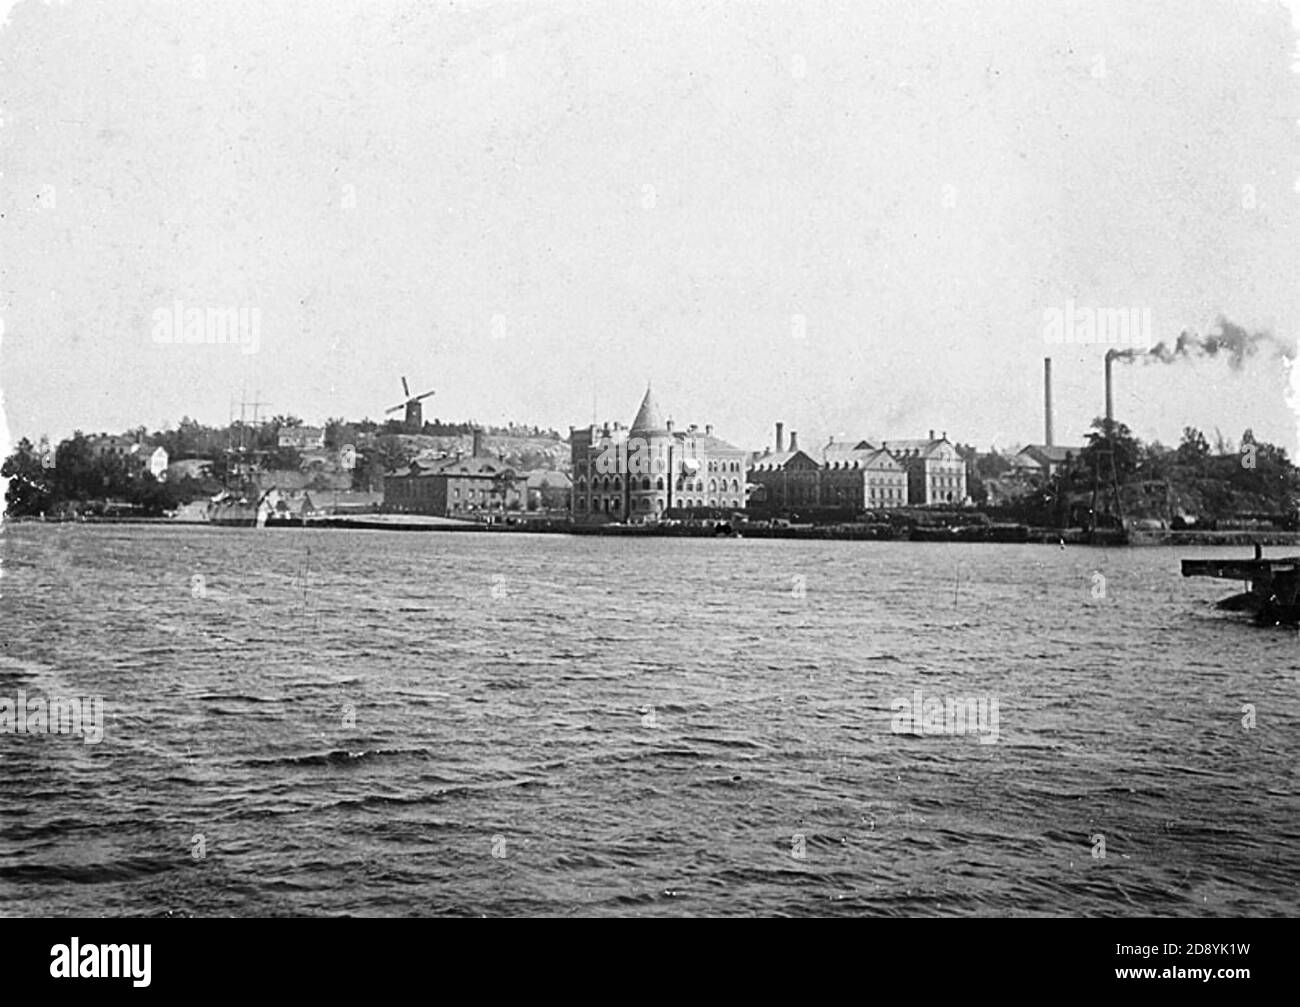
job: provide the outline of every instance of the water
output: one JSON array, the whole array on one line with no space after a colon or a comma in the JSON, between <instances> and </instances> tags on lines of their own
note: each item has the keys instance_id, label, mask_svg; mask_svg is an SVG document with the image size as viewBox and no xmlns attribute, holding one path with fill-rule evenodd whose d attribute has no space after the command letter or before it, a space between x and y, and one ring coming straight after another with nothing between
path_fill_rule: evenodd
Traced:
<instances>
[{"instance_id":1,"label":"water","mask_svg":"<svg viewBox=\"0 0 1300 1007\"><path fill-rule=\"evenodd\" d=\"M0 915L160 915L1295 915L1300 906L1300 807L1297 797L1300 643L1294 630L1262 630L1208 608L1233 585L1179 577L1179 558L1243 550L1068 550L1039 546L603 538L518 535L7 525L0 585L0 696L104 696L103 741L88 746L75 736L0 734ZM892 732L892 700L926 694L998 700L998 739Z\"/></svg>"}]
</instances>

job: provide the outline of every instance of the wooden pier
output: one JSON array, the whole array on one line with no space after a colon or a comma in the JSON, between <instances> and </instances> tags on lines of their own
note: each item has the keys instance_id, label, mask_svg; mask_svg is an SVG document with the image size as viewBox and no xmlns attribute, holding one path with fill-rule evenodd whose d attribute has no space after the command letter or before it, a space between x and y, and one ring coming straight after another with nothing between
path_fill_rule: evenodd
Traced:
<instances>
[{"instance_id":1,"label":"wooden pier","mask_svg":"<svg viewBox=\"0 0 1300 1007\"><path fill-rule=\"evenodd\" d=\"M1256 621L1264 625L1300 624L1300 556L1268 559L1262 557L1262 551L1257 545L1255 558L1249 559L1182 559L1182 575L1187 578L1195 576L1246 582L1247 591L1220 601L1217 607L1232 611L1246 611L1254 614Z\"/></svg>"}]
</instances>

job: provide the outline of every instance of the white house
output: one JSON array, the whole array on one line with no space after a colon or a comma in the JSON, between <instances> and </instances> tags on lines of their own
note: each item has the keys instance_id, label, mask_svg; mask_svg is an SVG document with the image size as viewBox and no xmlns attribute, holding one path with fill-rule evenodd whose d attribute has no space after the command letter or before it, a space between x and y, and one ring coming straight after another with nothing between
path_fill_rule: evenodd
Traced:
<instances>
[{"instance_id":1,"label":"white house","mask_svg":"<svg viewBox=\"0 0 1300 1007\"><path fill-rule=\"evenodd\" d=\"M143 470L150 472L156 480L165 480L169 462L168 452L160 446L151 448L148 444L137 444L132 448L131 456L137 460Z\"/></svg>"}]
</instances>

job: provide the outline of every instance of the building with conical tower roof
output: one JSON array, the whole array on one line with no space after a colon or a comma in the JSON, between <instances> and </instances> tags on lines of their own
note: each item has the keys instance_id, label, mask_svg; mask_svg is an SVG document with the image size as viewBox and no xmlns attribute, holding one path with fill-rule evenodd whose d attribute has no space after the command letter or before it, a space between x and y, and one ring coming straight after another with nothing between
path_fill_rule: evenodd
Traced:
<instances>
[{"instance_id":1,"label":"building with conical tower roof","mask_svg":"<svg viewBox=\"0 0 1300 1007\"><path fill-rule=\"evenodd\" d=\"M676 430L672 419L665 419L649 386L630 428L617 423L571 429L570 439L573 465L573 514L579 520L650 521L711 509L729 512L746 508L747 498L745 484L746 452L713 435L713 425Z\"/></svg>"},{"instance_id":2,"label":"building with conical tower roof","mask_svg":"<svg viewBox=\"0 0 1300 1007\"><path fill-rule=\"evenodd\" d=\"M656 435L669 433L662 419L659 408L651 387L647 386L646 392L637 414L630 428L632 432L648 435Z\"/></svg>"}]
</instances>

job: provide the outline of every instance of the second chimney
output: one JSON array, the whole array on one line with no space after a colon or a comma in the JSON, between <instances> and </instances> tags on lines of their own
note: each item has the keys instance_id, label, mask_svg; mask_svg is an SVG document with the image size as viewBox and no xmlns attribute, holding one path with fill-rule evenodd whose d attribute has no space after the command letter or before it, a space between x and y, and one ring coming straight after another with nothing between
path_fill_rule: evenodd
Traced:
<instances>
[{"instance_id":1,"label":"second chimney","mask_svg":"<svg viewBox=\"0 0 1300 1007\"><path fill-rule=\"evenodd\" d=\"M784 424L778 421L775 426L775 436L776 452L780 453L784 451Z\"/></svg>"},{"instance_id":2,"label":"second chimney","mask_svg":"<svg viewBox=\"0 0 1300 1007\"><path fill-rule=\"evenodd\" d=\"M475 427L472 434L472 448L471 457L476 458L480 456L482 444L481 438L482 434L481 428Z\"/></svg>"},{"instance_id":3,"label":"second chimney","mask_svg":"<svg viewBox=\"0 0 1300 1007\"><path fill-rule=\"evenodd\" d=\"M1045 419L1045 445L1049 448L1053 446L1053 414L1052 391L1052 363L1051 358L1047 356L1044 360L1044 397Z\"/></svg>"},{"instance_id":4,"label":"second chimney","mask_svg":"<svg viewBox=\"0 0 1300 1007\"><path fill-rule=\"evenodd\" d=\"M1105 357L1105 414L1108 427L1113 421L1113 396L1112 375L1113 351L1108 351ZM1109 434L1109 428L1106 433Z\"/></svg>"},{"instance_id":5,"label":"second chimney","mask_svg":"<svg viewBox=\"0 0 1300 1007\"><path fill-rule=\"evenodd\" d=\"M798 452L797 432L792 430L790 433L790 444L789 448L791 453Z\"/></svg>"}]
</instances>

